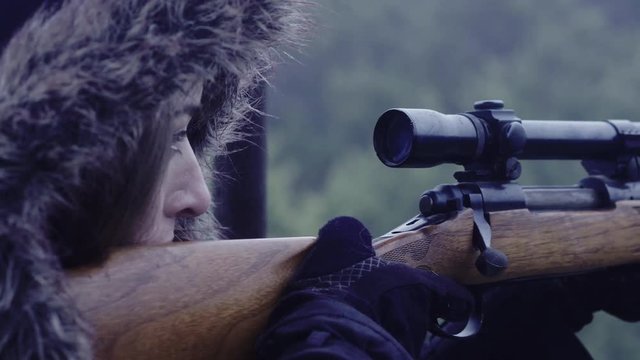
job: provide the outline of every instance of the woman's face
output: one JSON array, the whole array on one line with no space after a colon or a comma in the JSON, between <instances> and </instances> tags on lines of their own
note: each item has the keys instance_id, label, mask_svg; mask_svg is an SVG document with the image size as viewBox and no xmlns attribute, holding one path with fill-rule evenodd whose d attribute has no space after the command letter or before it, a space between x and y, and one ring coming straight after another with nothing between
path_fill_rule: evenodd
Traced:
<instances>
[{"instance_id":1,"label":"woman's face","mask_svg":"<svg viewBox=\"0 0 640 360\"><path fill-rule=\"evenodd\" d=\"M209 208L211 201L210 193L204 179L201 168L190 145L186 135L186 130L190 120L192 109L199 106L202 92L202 85L197 85L190 93L186 94L183 103L183 110L179 112L173 120L172 129L173 133L171 151L166 169L160 181L158 190L152 201L152 205L143 222L143 230L137 242L147 244L155 244L173 242L176 220L181 217L193 217L203 214Z\"/></svg>"}]
</instances>

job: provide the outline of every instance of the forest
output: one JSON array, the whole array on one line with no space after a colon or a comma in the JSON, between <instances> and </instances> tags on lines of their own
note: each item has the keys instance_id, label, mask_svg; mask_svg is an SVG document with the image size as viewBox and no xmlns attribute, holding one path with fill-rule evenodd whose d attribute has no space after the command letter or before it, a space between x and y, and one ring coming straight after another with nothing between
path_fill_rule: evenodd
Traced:
<instances>
[{"instance_id":1,"label":"forest","mask_svg":"<svg viewBox=\"0 0 640 360\"><path fill-rule=\"evenodd\" d=\"M273 77L267 96L267 148L268 152L267 209L269 236L313 235L327 220L338 215L351 215L363 221L375 235L381 235L416 214L420 194L442 183L455 182L452 175L459 167L450 165L421 169L394 169L386 167L377 159L372 146L372 133L376 120L386 109L399 107L432 109L444 113L457 113L471 110L475 100L502 99L521 119L592 120L617 119L640 120L640 4L635 0L514 0L510 1L432 0L324 0L313 6L314 22L302 50L283 57ZM600 312L594 322L578 334L596 359L640 359L640 324L628 324ZM556 161L525 161L520 184L550 185L573 184L586 175L578 162Z\"/></svg>"}]
</instances>

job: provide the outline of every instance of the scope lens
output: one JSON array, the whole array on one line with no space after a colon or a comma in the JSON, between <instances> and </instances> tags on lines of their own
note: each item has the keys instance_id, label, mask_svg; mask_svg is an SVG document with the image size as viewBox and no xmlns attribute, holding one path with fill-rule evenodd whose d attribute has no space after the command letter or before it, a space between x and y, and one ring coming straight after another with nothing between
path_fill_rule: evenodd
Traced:
<instances>
[{"instance_id":1,"label":"scope lens","mask_svg":"<svg viewBox=\"0 0 640 360\"><path fill-rule=\"evenodd\" d=\"M402 112L391 110L381 116L376 127L374 137L375 141L374 145L381 160L388 165L399 165L408 159L412 148L413 136L414 131L412 122Z\"/></svg>"}]
</instances>

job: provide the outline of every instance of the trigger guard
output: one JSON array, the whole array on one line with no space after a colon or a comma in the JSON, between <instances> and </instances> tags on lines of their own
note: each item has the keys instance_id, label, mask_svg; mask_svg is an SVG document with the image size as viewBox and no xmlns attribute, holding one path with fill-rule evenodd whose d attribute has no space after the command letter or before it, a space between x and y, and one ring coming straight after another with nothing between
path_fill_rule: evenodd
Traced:
<instances>
[{"instance_id":1,"label":"trigger guard","mask_svg":"<svg viewBox=\"0 0 640 360\"><path fill-rule=\"evenodd\" d=\"M460 326L462 322L445 322L442 326L435 319L429 329L434 335L450 338L466 338L477 334L481 327L482 322L481 303L481 299L476 299L474 308L469 315L464 326ZM458 325L446 331L445 327L451 328L453 325Z\"/></svg>"}]
</instances>

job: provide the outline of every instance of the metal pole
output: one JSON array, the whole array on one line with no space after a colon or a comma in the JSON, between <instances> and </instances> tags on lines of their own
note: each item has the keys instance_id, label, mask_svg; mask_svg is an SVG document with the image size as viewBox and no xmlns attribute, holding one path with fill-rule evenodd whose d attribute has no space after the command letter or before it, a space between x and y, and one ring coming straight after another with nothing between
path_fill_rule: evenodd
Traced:
<instances>
[{"instance_id":1,"label":"metal pole","mask_svg":"<svg viewBox=\"0 0 640 360\"><path fill-rule=\"evenodd\" d=\"M230 154L216 159L216 171L221 174L214 188L214 198L216 202L215 215L222 226L224 238L233 239L262 238L266 236L266 165L266 137L264 116L254 113L249 124L242 130L249 135L243 140L229 144ZM256 98L261 99L256 108L261 111L264 109L265 86L260 86L256 91Z\"/></svg>"}]
</instances>

